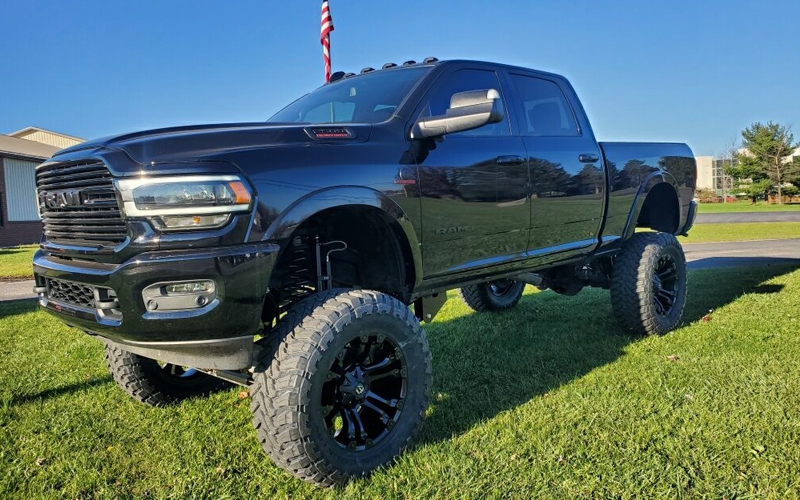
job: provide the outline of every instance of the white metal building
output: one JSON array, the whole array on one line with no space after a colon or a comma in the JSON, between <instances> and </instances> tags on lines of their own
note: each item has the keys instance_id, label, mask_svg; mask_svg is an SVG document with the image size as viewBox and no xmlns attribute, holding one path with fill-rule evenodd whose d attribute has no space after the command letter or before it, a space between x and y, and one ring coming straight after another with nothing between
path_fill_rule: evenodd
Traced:
<instances>
[{"instance_id":1,"label":"white metal building","mask_svg":"<svg viewBox=\"0 0 800 500\"><path fill-rule=\"evenodd\" d=\"M19 139L24 139L44 144L62 149L84 142L84 139L35 127L27 127L23 129L7 135Z\"/></svg>"},{"instance_id":2,"label":"white metal building","mask_svg":"<svg viewBox=\"0 0 800 500\"><path fill-rule=\"evenodd\" d=\"M724 174L724 168L730 165L732 160L729 158L716 158L712 156L700 156L695 158L697 165L697 189L711 189L716 191L718 195L721 195L723 190L723 183L726 184L725 190L729 190L733 188L732 180ZM794 153L786 158L785 162L792 161L796 158L800 157L800 147ZM746 153L746 149L740 149L738 153Z\"/></svg>"},{"instance_id":3,"label":"white metal building","mask_svg":"<svg viewBox=\"0 0 800 500\"><path fill-rule=\"evenodd\" d=\"M53 155L58 150L83 142L82 139L34 127L29 127L8 135L0 134L0 247L39 242L42 230L36 197L35 172L36 166Z\"/></svg>"}]
</instances>

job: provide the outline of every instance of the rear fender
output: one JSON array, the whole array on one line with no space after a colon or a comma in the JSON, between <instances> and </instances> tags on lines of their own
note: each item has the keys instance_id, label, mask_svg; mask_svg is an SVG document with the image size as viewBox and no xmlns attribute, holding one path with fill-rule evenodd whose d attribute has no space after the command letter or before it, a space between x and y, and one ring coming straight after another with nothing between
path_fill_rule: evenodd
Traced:
<instances>
[{"instance_id":1,"label":"rear fender","mask_svg":"<svg viewBox=\"0 0 800 500\"><path fill-rule=\"evenodd\" d=\"M642 182L632 205L623 233L623 239L627 240L634 234L637 222L648 195L655 186L665 183L672 187L678 200L678 216L679 226L682 219L681 212L683 204L681 200L679 187L675 178L669 173L662 171L656 171L645 178Z\"/></svg>"}]
</instances>

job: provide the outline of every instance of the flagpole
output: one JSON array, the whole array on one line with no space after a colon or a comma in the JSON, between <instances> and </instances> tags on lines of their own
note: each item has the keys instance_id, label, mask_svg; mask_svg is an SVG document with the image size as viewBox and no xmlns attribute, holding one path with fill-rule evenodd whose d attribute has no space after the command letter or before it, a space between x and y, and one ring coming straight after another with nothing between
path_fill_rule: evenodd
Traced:
<instances>
[{"instance_id":1,"label":"flagpole","mask_svg":"<svg viewBox=\"0 0 800 500\"><path fill-rule=\"evenodd\" d=\"M325 82L329 84L331 76L330 34L334 29L333 20L330 11L329 0L323 0L321 10L320 41L323 48L323 57L325 68ZM335 123L335 112L334 103L330 102L330 119L331 123Z\"/></svg>"},{"instance_id":2,"label":"flagpole","mask_svg":"<svg viewBox=\"0 0 800 500\"><path fill-rule=\"evenodd\" d=\"M330 82L331 70L330 39L330 34L334 29L333 20L330 11L329 0L323 0L321 10L320 41L323 47L323 58L325 66L325 81L326 83Z\"/></svg>"}]
</instances>

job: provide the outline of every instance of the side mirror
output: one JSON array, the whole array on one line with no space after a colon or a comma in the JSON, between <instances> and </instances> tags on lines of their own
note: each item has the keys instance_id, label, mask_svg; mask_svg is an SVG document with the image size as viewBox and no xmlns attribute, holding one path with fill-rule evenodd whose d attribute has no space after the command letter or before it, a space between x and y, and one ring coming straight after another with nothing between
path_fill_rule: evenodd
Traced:
<instances>
[{"instance_id":1,"label":"side mirror","mask_svg":"<svg viewBox=\"0 0 800 500\"><path fill-rule=\"evenodd\" d=\"M444 115L434 116L420 119L411 130L411 139L421 139L441 136L452 133L475 129L485 125L502 121L503 113L500 104L500 96L498 91L494 89L458 92L452 96L449 107Z\"/></svg>"}]
</instances>

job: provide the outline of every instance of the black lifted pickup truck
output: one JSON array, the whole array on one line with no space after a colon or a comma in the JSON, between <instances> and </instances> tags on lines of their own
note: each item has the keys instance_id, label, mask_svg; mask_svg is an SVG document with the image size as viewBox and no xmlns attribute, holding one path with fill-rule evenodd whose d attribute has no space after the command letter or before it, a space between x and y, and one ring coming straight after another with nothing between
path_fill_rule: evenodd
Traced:
<instances>
[{"instance_id":1,"label":"black lifted pickup truck","mask_svg":"<svg viewBox=\"0 0 800 500\"><path fill-rule=\"evenodd\" d=\"M275 462L302 479L321 485L337 484L389 462L409 444L423 421L431 386L431 356L420 320L431 321L446 299L446 291L458 288L464 303L477 312L504 310L518 303L526 283L571 296L586 286L607 288L621 329L637 334L664 334L680 323L686 298L686 260L675 235L687 233L694 220L695 161L687 145L664 143L598 143L580 102L567 79L554 74L486 62L428 60L334 75L331 82L298 99L266 122L167 128L101 139L65 149L37 169L37 188L45 235L33 262L39 305L57 317L104 342L108 368L119 385L135 399L153 405L165 404L234 383L251 387L253 422L263 447Z\"/></svg>"}]
</instances>

